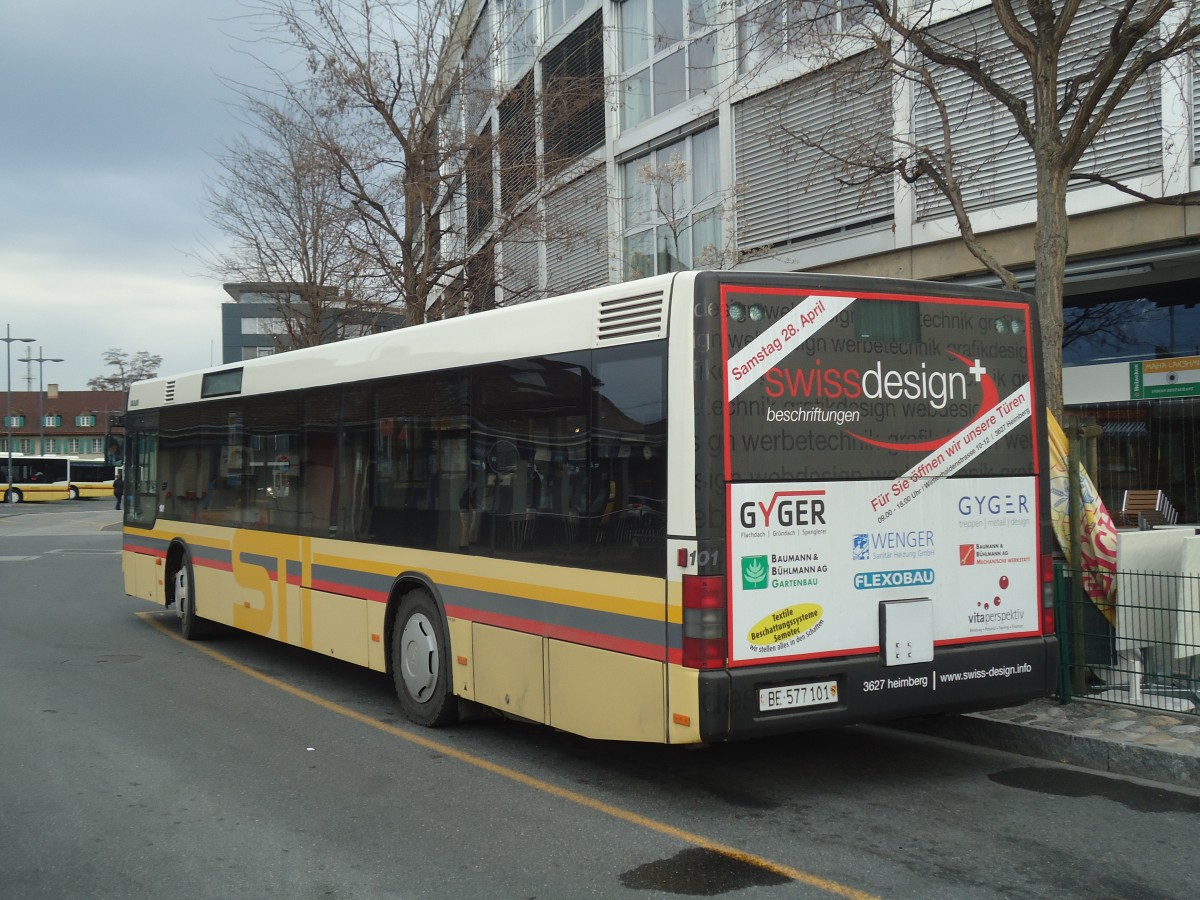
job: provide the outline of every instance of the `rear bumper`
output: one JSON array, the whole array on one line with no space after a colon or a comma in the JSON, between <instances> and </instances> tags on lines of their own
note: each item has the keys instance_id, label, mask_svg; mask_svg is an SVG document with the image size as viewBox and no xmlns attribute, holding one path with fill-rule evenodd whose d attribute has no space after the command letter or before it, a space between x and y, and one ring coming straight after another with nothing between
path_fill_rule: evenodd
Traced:
<instances>
[{"instance_id":1,"label":"rear bumper","mask_svg":"<svg viewBox=\"0 0 1200 900\"><path fill-rule=\"evenodd\" d=\"M700 729L702 741L715 742L943 712L961 712L1013 705L1052 693L1056 684L1058 639L1041 637L937 649L933 662L918 665L885 667L878 655L738 668L700 673ZM759 712L759 690L768 687L837 679L839 700L834 704L790 710Z\"/></svg>"}]
</instances>

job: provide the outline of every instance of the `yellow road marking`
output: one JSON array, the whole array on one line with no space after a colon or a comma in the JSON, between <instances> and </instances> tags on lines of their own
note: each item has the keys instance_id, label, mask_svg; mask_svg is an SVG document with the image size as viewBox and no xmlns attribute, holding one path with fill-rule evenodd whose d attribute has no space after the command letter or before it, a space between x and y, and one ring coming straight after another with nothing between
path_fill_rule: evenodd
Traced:
<instances>
[{"instance_id":1,"label":"yellow road marking","mask_svg":"<svg viewBox=\"0 0 1200 900\"><path fill-rule=\"evenodd\" d=\"M156 612L138 612L137 616L162 633L249 677L341 716L469 765L558 798L648 830L656 832L835 895L853 900L880 900L876 896L730 846L554 784L461 750L421 734L386 723L255 670L217 650L199 643L187 641L160 621Z\"/></svg>"}]
</instances>

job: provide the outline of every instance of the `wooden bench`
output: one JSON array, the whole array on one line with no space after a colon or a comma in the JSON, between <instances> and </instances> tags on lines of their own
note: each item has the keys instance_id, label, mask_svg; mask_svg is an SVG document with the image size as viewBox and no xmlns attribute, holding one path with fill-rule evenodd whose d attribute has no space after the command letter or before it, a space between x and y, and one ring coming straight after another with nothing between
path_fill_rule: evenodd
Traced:
<instances>
[{"instance_id":1,"label":"wooden bench","mask_svg":"<svg viewBox=\"0 0 1200 900\"><path fill-rule=\"evenodd\" d=\"M1152 489L1129 490L1125 492L1121 510L1114 518L1118 526L1137 527L1143 522L1151 525L1176 524L1178 516L1176 511L1163 491Z\"/></svg>"}]
</instances>

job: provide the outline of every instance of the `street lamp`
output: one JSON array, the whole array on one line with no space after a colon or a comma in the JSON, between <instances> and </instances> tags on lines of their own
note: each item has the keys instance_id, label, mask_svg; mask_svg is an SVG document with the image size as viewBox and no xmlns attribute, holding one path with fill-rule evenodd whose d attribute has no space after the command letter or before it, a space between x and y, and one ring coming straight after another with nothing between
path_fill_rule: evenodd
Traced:
<instances>
[{"instance_id":1,"label":"street lamp","mask_svg":"<svg viewBox=\"0 0 1200 900\"><path fill-rule=\"evenodd\" d=\"M6 440L8 487L4 500L11 502L14 498L12 487L12 425L11 390L11 344L15 341L31 343L36 339L32 338L15 338L11 336L11 325L6 324L6 336L2 339L6 344L6 367L7 381L6 398L7 402L5 422L6 428Z\"/></svg>"},{"instance_id":2,"label":"street lamp","mask_svg":"<svg viewBox=\"0 0 1200 900\"><path fill-rule=\"evenodd\" d=\"M39 366L39 438L38 451L39 455L45 455L44 430L44 408L43 363L48 362L57 362L66 361L62 358L48 358L43 356L43 348L39 344L39 357L35 358L27 355L22 362L37 362Z\"/></svg>"}]
</instances>

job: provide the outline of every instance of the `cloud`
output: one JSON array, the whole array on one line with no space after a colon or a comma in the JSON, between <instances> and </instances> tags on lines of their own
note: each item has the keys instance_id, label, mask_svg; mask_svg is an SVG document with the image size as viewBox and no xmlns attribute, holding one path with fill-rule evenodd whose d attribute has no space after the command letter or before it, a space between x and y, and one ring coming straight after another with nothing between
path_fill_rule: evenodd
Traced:
<instances>
[{"instance_id":1,"label":"cloud","mask_svg":"<svg viewBox=\"0 0 1200 900\"><path fill-rule=\"evenodd\" d=\"M172 3L147 0L42 0L38 3L6 3L0 39L0 120L6 124L0 147L0 327L11 323L14 335L35 337L46 355L67 360L44 366L45 378L68 390L84 389L88 379L105 371L99 356L110 347L162 355L164 375L204 366L220 358L220 303L227 299L219 279L205 276L192 256L203 242L224 243L205 220L202 202L204 180L217 168L211 157L243 130L236 114L237 97L221 76L245 83L270 83L242 40L256 34L246 6L236 0ZM24 367L14 363L14 388L24 388ZM14 360L25 349L14 345Z\"/></svg>"}]
</instances>

